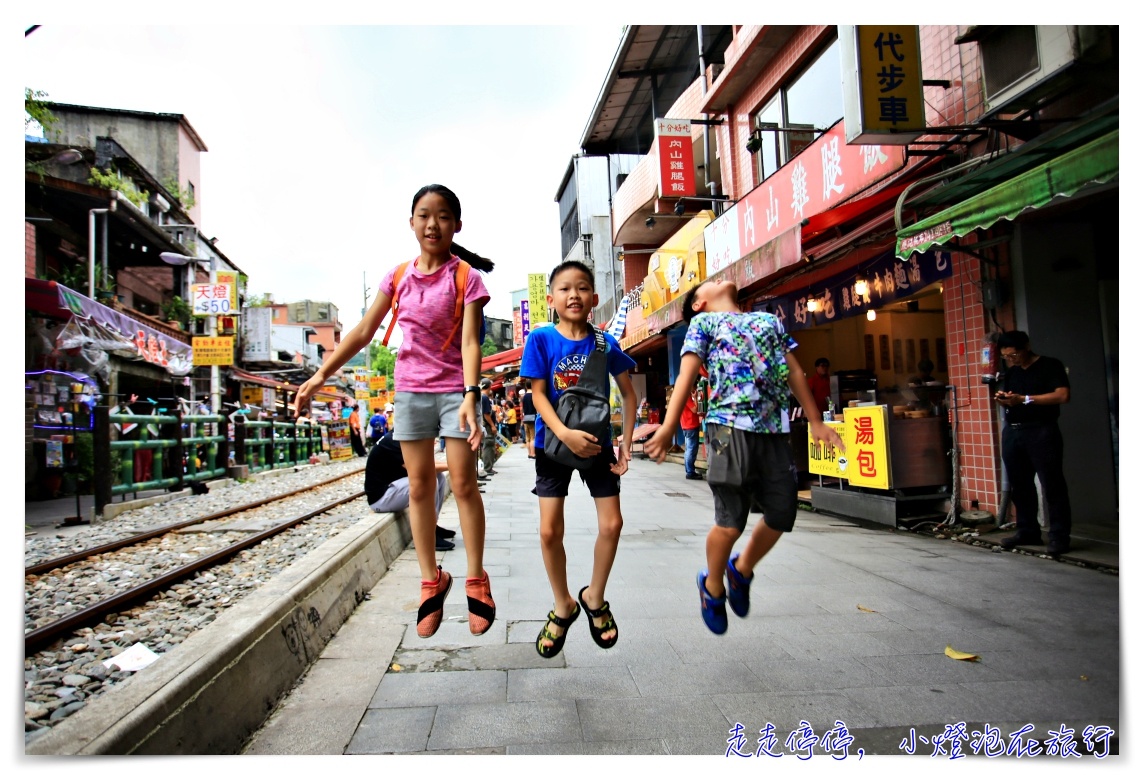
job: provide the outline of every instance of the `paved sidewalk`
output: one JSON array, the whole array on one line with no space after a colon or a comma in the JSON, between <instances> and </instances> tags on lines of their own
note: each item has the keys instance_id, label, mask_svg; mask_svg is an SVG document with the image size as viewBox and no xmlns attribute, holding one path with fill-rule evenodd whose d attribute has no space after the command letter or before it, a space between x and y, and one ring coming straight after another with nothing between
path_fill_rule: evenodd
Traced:
<instances>
[{"instance_id":1,"label":"paved sidewalk","mask_svg":"<svg viewBox=\"0 0 1144 780\"><path fill-rule=\"evenodd\" d=\"M623 480L624 530L607 595L619 626L619 644L606 652L592 643L584 616L575 624L561 656L543 660L532 646L552 602L538 543L533 464L518 445L503 455L484 497L488 517L485 559L497 605L497 621L487 635L473 638L467 629L463 545L438 557L459 580L447 600L444 623L435 636L423 641L415 632L419 574L412 547L402 555L244 752L251 754L505 753L512 754L725 754L734 725L742 724L742 754L757 750L760 730L773 723L773 753L806 753L787 739L805 720L820 739L841 720L853 739L849 753L903 754L899 746L914 728L916 752L928 756L935 748L923 742L964 720L967 733L996 727L1004 744L1027 723L1034 728L1025 738L1048 740L1050 729L1073 728L1079 750L1085 751L1081 732L1089 725L1120 729L1119 577L1047 559L990 550L806 512L757 569L749 618L731 617L726 635L712 635L700 619L695 581L712 515L712 500L705 482L684 480L681 466L636 460ZM588 582L596 527L594 505L584 486L574 479L567 505L566 546L572 592ZM458 528L455 503L447 502L441 524ZM945 647L980 655L977 662L952 660Z\"/></svg>"}]
</instances>

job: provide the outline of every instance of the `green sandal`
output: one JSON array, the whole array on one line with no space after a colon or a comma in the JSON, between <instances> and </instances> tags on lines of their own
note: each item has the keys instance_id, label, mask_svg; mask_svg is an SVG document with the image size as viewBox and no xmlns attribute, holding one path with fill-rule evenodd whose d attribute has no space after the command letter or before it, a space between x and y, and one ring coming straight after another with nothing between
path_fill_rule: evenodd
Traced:
<instances>
[{"instance_id":1,"label":"green sandal","mask_svg":"<svg viewBox=\"0 0 1144 780\"><path fill-rule=\"evenodd\" d=\"M601 648L608 649L614 646L618 640L618 630L608 602L604 602L599 609L594 610L589 607L583 594L591 586L586 586L578 593L578 600L583 609L589 616L589 627L593 641ZM609 640L602 639L602 634L612 629L616 632ZM602 627L597 627L593 620L597 618L602 618L606 620Z\"/></svg>"},{"instance_id":2,"label":"green sandal","mask_svg":"<svg viewBox=\"0 0 1144 780\"><path fill-rule=\"evenodd\" d=\"M547 620L536 640L536 648L539 655L545 658L552 658L561 652L568 634L568 630L580 615L581 610L579 605L574 605L574 610L568 618L562 618L553 611L548 612ZM548 627L550 623L564 629L564 633L558 636L551 633ZM545 639L552 641L552 645L546 646L541 642Z\"/></svg>"}]
</instances>

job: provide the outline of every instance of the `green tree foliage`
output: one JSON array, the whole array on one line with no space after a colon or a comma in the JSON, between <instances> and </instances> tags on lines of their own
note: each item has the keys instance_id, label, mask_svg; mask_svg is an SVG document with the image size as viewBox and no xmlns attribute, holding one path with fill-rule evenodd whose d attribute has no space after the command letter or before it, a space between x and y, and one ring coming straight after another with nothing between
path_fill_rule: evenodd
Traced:
<instances>
[{"instance_id":1,"label":"green tree foliage","mask_svg":"<svg viewBox=\"0 0 1144 780\"><path fill-rule=\"evenodd\" d=\"M55 129L58 119L50 110L47 105L47 92L25 88L25 133L27 134L37 126L42 129L44 138L50 141L55 139L58 133Z\"/></svg>"},{"instance_id":2,"label":"green tree foliage","mask_svg":"<svg viewBox=\"0 0 1144 780\"><path fill-rule=\"evenodd\" d=\"M370 350L372 357L372 363L371 368L375 375L385 374L388 378L387 389L393 391L393 375L396 359L396 350L385 346L379 340L374 340L371 345Z\"/></svg>"},{"instance_id":3,"label":"green tree foliage","mask_svg":"<svg viewBox=\"0 0 1144 780\"><path fill-rule=\"evenodd\" d=\"M486 338L482 345L482 356L486 357L497 353L501 351L490 335L486 334Z\"/></svg>"}]
</instances>

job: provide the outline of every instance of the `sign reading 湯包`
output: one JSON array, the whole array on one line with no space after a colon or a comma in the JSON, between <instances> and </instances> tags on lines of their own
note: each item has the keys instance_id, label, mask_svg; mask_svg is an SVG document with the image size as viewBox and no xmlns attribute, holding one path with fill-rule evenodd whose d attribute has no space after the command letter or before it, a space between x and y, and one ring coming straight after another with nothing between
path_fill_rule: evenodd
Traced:
<instances>
[{"instance_id":1,"label":"sign reading \u6e6f\u5305","mask_svg":"<svg viewBox=\"0 0 1144 780\"><path fill-rule=\"evenodd\" d=\"M659 161L659 194L661 198L686 197L695 195L695 176L693 147L691 137L691 124L689 120L657 118L655 122L655 135Z\"/></svg>"},{"instance_id":2,"label":"sign reading \u6e6f\u5305","mask_svg":"<svg viewBox=\"0 0 1144 780\"><path fill-rule=\"evenodd\" d=\"M707 272L709 277L789 230L799 227L803 220L826 211L844 202L902 167L905 162L905 148L873 145L846 145L844 138L844 123L840 120L805 150L754 189L704 229Z\"/></svg>"},{"instance_id":3,"label":"sign reading \u6e6f\u5305","mask_svg":"<svg viewBox=\"0 0 1144 780\"><path fill-rule=\"evenodd\" d=\"M808 429L809 465L807 470L811 473L829 477L846 478L844 471L848 463L839 450L831 444L827 443L817 444L810 434ZM836 431L845 441L844 422L826 422L827 426Z\"/></svg>"},{"instance_id":4,"label":"sign reading \u6e6f\u5305","mask_svg":"<svg viewBox=\"0 0 1144 780\"><path fill-rule=\"evenodd\" d=\"M843 67L843 87L847 144L882 144L905 146L924 133L926 123L923 93L919 27L910 25L838 26L842 61L852 65Z\"/></svg>"},{"instance_id":5,"label":"sign reading \u6e6f\u5305","mask_svg":"<svg viewBox=\"0 0 1144 780\"><path fill-rule=\"evenodd\" d=\"M534 328L538 325L548 323L547 288L547 277L544 273L537 274L529 273L528 278L528 302L529 324L530 328Z\"/></svg>"},{"instance_id":6,"label":"sign reading \u6e6f\u5305","mask_svg":"<svg viewBox=\"0 0 1144 780\"><path fill-rule=\"evenodd\" d=\"M847 463L844 476L852 486L888 489L891 485L891 475L889 455L889 437L887 407L883 405L848 407L844 410L846 457Z\"/></svg>"},{"instance_id":7,"label":"sign reading \u6e6f\u5305","mask_svg":"<svg viewBox=\"0 0 1144 780\"><path fill-rule=\"evenodd\" d=\"M931 252L915 254L906 262L896 260L892 252L888 252L859 271L851 270L823 281L812 288L790 295L774 297L752 303L753 311L768 311L778 316L787 333L832 322L849 317L863 315L868 311L915 294L923 288L952 275L951 255L947 252ZM813 297L820 305L817 313L808 312L807 303ZM867 282L867 289L864 295L859 295L856 285L859 278Z\"/></svg>"},{"instance_id":8,"label":"sign reading \u6e6f\u5305","mask_svg":"<svg viewBox=\"0 0 1144 780\"><path fill-rule=\"evenodd\" d=\"M192 309L194 316L212 316L231 313L235 311L231 302L232 284L192 284Z\"/></svg>"},{"instance_id":9,"label":"sign reading \u6e6f\u5305","mask_svg":"<svg viewBox=\"0 0 1144 780\"><path fill-rule=\"evenodd\" d=\"M230 366L234 364L234 336L229 336L192 337L192 365L206 365Z\"/></svg>"}]
</instances>

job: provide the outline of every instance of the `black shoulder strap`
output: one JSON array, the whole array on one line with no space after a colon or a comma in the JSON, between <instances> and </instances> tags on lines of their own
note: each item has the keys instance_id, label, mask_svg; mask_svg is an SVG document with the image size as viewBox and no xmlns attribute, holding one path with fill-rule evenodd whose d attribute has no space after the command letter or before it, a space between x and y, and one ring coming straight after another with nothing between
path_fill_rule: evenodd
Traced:
<instances>
[{"instance_id":1,"label":"black shoulder strap","mask_svg":"<svg viewBox=\"0 0 1144 780\"><path fill-rule=\"evenodd\" d=\"M595 350L601 353L606 353L606 342L604 336L603 331L589 324L589 326L594 334L596 343Z\"/></svg>"}]
</instances>

